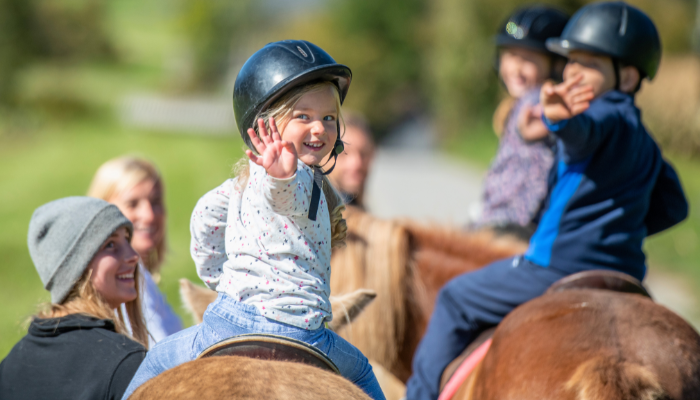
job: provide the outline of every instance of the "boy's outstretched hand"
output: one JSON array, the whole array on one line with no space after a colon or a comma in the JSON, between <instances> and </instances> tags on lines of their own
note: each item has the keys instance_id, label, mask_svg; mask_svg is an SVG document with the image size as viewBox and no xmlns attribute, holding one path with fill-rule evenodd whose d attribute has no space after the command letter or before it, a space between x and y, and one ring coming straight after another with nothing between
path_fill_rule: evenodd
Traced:
<instances>
[{"instance_id":1,"label":"boy's outstretched hand","mask_svg":"<svg viewBox=\"0 0 700 400\"><path fill-rule=\"evenodd\" d=\"M292 177L296 173L298 156L294 145L290 142L282 140L273 117L269 119L270 125L270 134L268 134L262 117L258 121L260 139L255 133L254 129L250 128L247 132L253 144L260 155L256 156L251 150L246 150L246 155L255 163L265 168L269 175L278 179L284 179Z\"/></svg>"},{"instance_id":2,"label":"boy's outstretched hand","mask_svg":"<svg viewBox=\"0 0 700 400\"><path fill-rule=\"evenodd\" d=\"M541 89L540 98L540 103L543 108L543 112L546 118L553 123L555 123L572 118L588 109L591 101L594 97L593 87L589 85L579 85L583 78L583 75L578 75L557 85L550 81L545 83Z\"/></svg>"}]
</instances>

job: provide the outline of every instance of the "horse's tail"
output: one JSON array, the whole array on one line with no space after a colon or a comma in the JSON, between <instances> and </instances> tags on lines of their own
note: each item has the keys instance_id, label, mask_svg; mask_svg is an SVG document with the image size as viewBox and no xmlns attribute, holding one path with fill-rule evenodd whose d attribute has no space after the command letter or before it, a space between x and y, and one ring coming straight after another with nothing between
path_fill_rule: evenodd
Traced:
<instances>
[{"instance_id":1,"label":"horse's tail","mask_svg":"<svg viewBox=\"0 0 700 400\"><path fill-rule=\"evenodd\" d=\"M627 362L614 357L601 356L593 358L581 364L566 385L566 389L575 391L577 400L658 400L665 398L665 393L655 375L643 365Z\"/></svg>"}]
</instances>

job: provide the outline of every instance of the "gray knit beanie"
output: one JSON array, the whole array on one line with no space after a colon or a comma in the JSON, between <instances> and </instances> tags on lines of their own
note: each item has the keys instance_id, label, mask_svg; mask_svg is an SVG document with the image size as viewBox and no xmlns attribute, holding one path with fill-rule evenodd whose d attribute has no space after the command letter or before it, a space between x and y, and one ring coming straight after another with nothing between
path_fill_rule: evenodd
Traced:
<instances>
[{"instance_id":1,"label":"gray knit beanie","mask_svg":"<svg viewBox=\"0 0 700 400\"><path fill-rule=\"evenodd\" d=\"M45 287L51 294L52 303L59 304L63 302L74 285L79 279L104 242L120 227L126 226L131 236L133 232L132 223L122 214L116 206L103 200L87 197L67 197L46 204L36 209L30 221L28 235L28 244L30 255Z\"/></svg>"}]
</instances>

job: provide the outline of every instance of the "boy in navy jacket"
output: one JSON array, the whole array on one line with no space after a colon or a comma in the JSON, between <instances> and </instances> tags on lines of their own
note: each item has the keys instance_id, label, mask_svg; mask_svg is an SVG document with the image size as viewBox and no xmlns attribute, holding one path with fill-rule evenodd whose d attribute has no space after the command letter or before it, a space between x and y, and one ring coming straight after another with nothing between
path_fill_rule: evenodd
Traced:
<instances>
[{"instance_id":1,"label":"boy in navy jacket","mask_svg":"<svg viewBox=\"0 0 700 400\"><path fill-rule=\"evenodd\" d=\"M673 226L687 217L688 207L680 182L672 166L663 159L659 149L642 124L639 111L634 104L634 95L645 77L653 78L657 71L661 52L659 36L653 23L643 12L622 2L592 4L581 9L569 21L560 38L549 39L546 44L550 50L568 57L563 84L544 84L540 95L544 122L558 140L557 160L550 174L550 191L544 213L524 255L494 263L478 271L462 275L452 280L441 290L426 334L418 348L413 363L413 374L407 385L407 399L434 399L438 397L440 377L444 369L483 329L497 324L515 307L540 295L553 283L564 276L585 270L607 269L625 272L641 281L646 274L645 256L641 248L644 238Z\"/></svg>"}]
</instances>

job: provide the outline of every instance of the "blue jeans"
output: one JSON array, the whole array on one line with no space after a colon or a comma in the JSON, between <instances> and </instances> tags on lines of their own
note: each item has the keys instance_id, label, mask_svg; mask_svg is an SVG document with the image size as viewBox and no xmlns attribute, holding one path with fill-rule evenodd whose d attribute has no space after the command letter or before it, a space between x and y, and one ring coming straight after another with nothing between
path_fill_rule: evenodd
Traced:
<instances>
[{"instance_id":1,"label":"blue jeans","mask_svg":"<svg viewBox=\"0 0 700 400\"><path fill-rule=\"evenodd\" d=\"M407 400L426 400L438 398L440 378L444 370L476 337L483 330L498 324L507 314L519 305L543 294L553 283L568 274L552 268L541 267L520 257L516 257L495 262L482 269L461 275L451 280L441 289L425 335L419 344L413 359L413 374L407 384Z\"/></svg>"},{"instance_id":2,"label":"blue jeans","mask_svg":"<svg viewBox=\"0 0 700 400\"><path fill-rule=\"evenodd\" d=\"M179 332L162 340L149 352L133 378L122 399L126 400L136 389L150 379L167 370L194 359L208 347L222 340L242 334L263 333L279 335L302 341L319 349L335 363L343 376L358 386L373 399L381 399L385 398L367 359L358 349L327 328L308 330L276 322L263 317L254 306L241 303L224 294L220 293L217 298L206 310L202 323Z\"/></svg>"}]
</instances>

